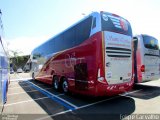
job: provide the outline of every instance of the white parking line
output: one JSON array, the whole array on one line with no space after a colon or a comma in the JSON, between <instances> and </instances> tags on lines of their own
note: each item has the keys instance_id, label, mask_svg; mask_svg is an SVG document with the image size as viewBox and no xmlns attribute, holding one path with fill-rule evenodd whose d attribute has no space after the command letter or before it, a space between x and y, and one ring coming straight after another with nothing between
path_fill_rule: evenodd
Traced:
<instances>
[{"instance_id":1,"label":"white parking line","mask_svg":"<svg viewBox=\"0 0 160 120\"><path fill-rule=\"evenodd\" d=\"M32 85L21 85L23 86L13 87L9 87L8 89L21 88L26 87L30 87ZM41 86L42 85L43 86L45 84L35 84ZM17 83L17 85L18 85L18 84Z\"/></svg>"},{"instance_id":2,"label":"white parking line","mask_svg":"<svg viewBox=\"0 0 160 120\"><path fill-rule=\"evenodd\" d=\"M55 95L48 91L40 87L33 83L29 81L26 82L28 82L34 86L35 86L40 89L54 97L64 102L65 103L66 103L71 106L75 108L77 108L77 106L68 101L67 101L64 99Z\"/></svg>"},{"instance_id":3,"label":"white parking line","mask_svg":"<svg viewBox=\"0 0 160 120\"><path fill-rule=\"evenodd\" d=\"M19 77L18 79L14 79L10 80L10 82L14 82L23 81L31 80L33 78L21 78Z\"/></svg>"},{"instance_id":4,"label":"white parking line","mask_svg":"<svg viewBox=\"0 0 160 120\"><path fill-rule=\"evenodd\" d=\"M100 103L114 99L118 98L122 96L127 96L127 95L141 91L142 89L138 90L137 90L125 93L121 94L119 95L121 96L115 96L110 98L95 102L85 105L75 108L77 109L72 110L68 110L60 112L59 112L55 114L40 118L36 119L37 120L42 120L57 116L63 114L76 110L84 108L95 105L99 103Z\"/></svg>"},{"instance_id":5,"label":"white parking line","mask_svg":"<svg viewBox=\"0 0 160 120\"><path fill-rule=\"evenodd\" d=\"M4 105L6 106L10 106L19 104L26 103L34 101L43 100L41 99L51 98L49 97L42 97L40 98L34 99L23 101L13 103L7 104ZM56 96L62 95L63 94L60 94Z\"/></svg>"},{"instance_id":6,"label":"white parking line","mask_svg":"<svg viewBox=\"0 0 160 120\"><path fill-rule=\"evenodd\" d=\"M140 89L138 90L134 90L136 91L127 92L119 95L122 96L126 96L130 94L138 92L144 89Z\"/></svg>"},{"instance_id":7,"label":"white parking line","mask_svg":"<svg viewBox=\"0 0 160 120\"><path fill-rule=\"evenodd\" d=\"M30 87L30 85L25 85L27 86L23 86L13 87L7 88L10 89L21 88Z\"/></svg>"},{"instance_id":8,"label":"white parking line","mask_svg":"<svg viewBox=\"0 0 160 120\"><path fill-rule=\"evenodd\" d=\"M10 106L19 104L24 103L35 101L45 99L50 97L43 97L41 98L33 99L25 101L15 102L16 103L5 104L5 106Z\"/></svg>"},{"instance_id":9,"label":"white parking line","mask_svg":"<svg viewBox=\"0 0 160 120\"><path fill-rule=\"evenodd\" d=\"M27 83L21 83L17 81L16 83L14 82L15 83L10 83L9 86L16 85L20 85L18 84L22 85Z\"/></svg>"},{"instance_id":10,"label":"white parking line","mask_svg":"<svg viewBox=\"0 0 160 120\"><path fill-rule=\"evenodd\" d=\"M21 92L17 93L7 94L9 96L21 94L33 92L37 91L39 90L31 90L29 91ZM53 89L51 88L43 88L47 90L49 89Z\"/></svg>"}]
</instances>

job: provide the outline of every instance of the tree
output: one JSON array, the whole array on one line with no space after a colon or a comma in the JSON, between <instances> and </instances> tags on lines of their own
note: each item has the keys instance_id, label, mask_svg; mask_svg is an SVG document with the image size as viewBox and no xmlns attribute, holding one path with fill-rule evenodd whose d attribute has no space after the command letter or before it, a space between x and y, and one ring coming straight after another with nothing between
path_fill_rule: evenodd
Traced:
<instances>
[{"instance_id":1,"label":"tree","mask_svg":"<svg viewBox=\"0 0 160 120\"><path fill-rule=\"evenodd\" d=\"M16 71L18 67L22 66L21 65L21 63L24 59L24 57L19 55L23 52L16 50L9 50L10 63L11 67L14 67L12 68Z\"/></svg>"}]
</instances>

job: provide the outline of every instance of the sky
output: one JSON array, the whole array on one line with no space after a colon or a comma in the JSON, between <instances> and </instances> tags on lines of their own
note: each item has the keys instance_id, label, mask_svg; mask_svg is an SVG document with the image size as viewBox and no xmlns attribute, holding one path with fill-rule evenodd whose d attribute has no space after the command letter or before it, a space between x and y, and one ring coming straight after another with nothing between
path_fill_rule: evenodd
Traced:
<instances>
[{"instance_id":1,"label":"sky","mask_svg":"<svg viewBox=\"0 0 160 120\"><path fill-rule=\"evenodd\" d=\"M146 34L151 35L160 40L160 13L159 15L160 7L160 0L0 0L0 8L2 12L3 32L3 37L7 42L9 50L19 51L21 54L26 55L30 54L33 49L50 38L67 28L84 17L84 13L86 15L94 11L104 11L114 13L123 17L128 20L131 24L133 35L142 34Z\"/></svg>"}]
</instances>

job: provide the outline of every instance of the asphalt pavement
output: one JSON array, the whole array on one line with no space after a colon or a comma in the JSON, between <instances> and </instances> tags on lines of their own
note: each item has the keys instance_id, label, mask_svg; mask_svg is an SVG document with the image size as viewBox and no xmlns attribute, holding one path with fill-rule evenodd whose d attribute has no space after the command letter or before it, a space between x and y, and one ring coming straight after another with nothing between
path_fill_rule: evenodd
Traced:
<instances>
[{"instance_id":1,"label":"asphalt pavement","mask_svg":"<svg viewBox=\"0 0 160 120\"><path fill-rule=\"evenodd\" d=\"M59 120L105 120L109 119L110 120L129 119L133 118L137 119L144 118L149 118L160 119L160 80L153 81L135 85L132 91L120 95L109 97L99 97L97 98L72 94L66 95L61 92L55 91L51 85L48 85L38 81L33 80L30 78L28 73L22 73L16 74L11 75L11 79L8 91L7 103L5 105L1 116L3 120L9 119L20 120L30 120L34 119L39 120L52 120L50 119Z\"/></svg>"}]
</instances>

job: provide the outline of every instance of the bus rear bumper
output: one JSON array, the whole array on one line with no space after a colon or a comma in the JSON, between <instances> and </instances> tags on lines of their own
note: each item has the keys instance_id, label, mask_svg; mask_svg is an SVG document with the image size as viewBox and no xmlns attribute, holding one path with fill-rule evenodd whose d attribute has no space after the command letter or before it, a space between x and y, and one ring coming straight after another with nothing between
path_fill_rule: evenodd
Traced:
<instances>
[{"instance_id":1,"label":"bus rear bumper","mask_svg":"<svg viewBox=\"0 0 160 120\"><path fill-rule=\"evenodd\" d=\"M119 85L116 84L112 85L102 84L98 84L97 87L97 91L96 92L98 96L111 96L121 94L127 92L131 90L133 86L133 82L128 82L130 83L117 84Z\"/></svg>"}]
</instances>

